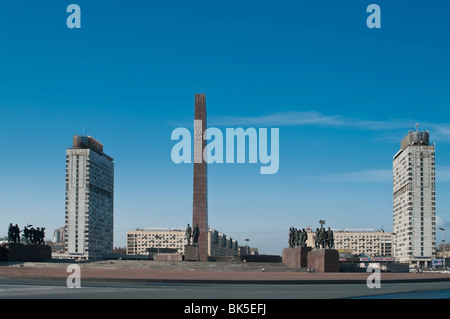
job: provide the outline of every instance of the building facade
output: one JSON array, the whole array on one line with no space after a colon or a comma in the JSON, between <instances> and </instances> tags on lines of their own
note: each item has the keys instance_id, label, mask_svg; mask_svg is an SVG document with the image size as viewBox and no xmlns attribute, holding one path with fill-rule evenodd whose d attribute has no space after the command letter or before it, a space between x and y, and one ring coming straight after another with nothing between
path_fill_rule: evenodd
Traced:
<instances>
[{"instance_id":1,"label":"building facade","mask_svg":"<svg viewBox=\"0 0 450 319\"><path fill-rule=\"evenodd\" d=\"M160 248L162 253L168 249L173 250L178 254L184 255L185 244L187 246L187 240L185 234L185 229L178 229L157 228L148 230L140 229L127 232L127 240L126 255L149 255L149 249L156 253L157 253ZM208 256L233 256L238 255L238 243L230 237L223 234L214 229L210 228L206 237L208 238Z\"/></svg>"},{"instance_id":2,"label":"building facade","mask_svg":"<svg viewBox=\"0 0 450 319\"><path fill-rule=\"evenodd\" d=\"M114 167L113 158L105 154L101 143L89 136L81 136L75 135L73 139L73 147L66 150L66 186L65 209L65 251L72 257L87 259L97 259L113 252L113 222L114 200Z\"/></svg>"},{"instance_id":3,"label":"building facade","mask_svg":"<svg viewBox=\"0 0 450 319\"><path fill-rule=\"evenodd\" d=\"M235 256L239 255L239 251L238 242L232 238L214 229L209 228L208 237L208 256Z\"/></svg>"},{"instance_id":4,"label":"building facade","mask_svg":"<svg viewBox=\"0 0 450 319\"><path fill-rule=\"evenodd\" d=\"M435 254L436 238L435 159L435 146L429 143L429 131L420 131L416 130L408 133L401 143L401 148L395 155L393 159L393 231L395 235L394 250L394 256L398 262L407 262L413 265L426 267L430 265L431 260Z\"/></svg>"},{"instance_id":5,"label":"building facade","mask_svg":"<svg viewBox=\"0 0 450 319\"><path fill-rule=\"evenodd\" d=\"M349 231L333 230L334 242L334 248L340 252L346 252L349 256L354 255L364 255L372 257L385 256L392 256L392 249L393 237L392 233L382 231L360 230L351 230ZM308 237L307 242L307 246L314 247L314 239L315 233L311 231L307 232Z\"/></svg>"},{"instance_id":6,"label":"building facade","mask_svg":"<svg viewBox=\"0 0 450 319\"><path fill-rule=\"evenodd\" d=\"M346 251L352 250L351 251L353 255L365 255L373 257L384 256L392 256L392 233L381 231L334 231L334 237L335 249Z\"/></svg>"},{"instance_id":7,"label":"building facade","mask_svg":"<svg viewBox=\"0 0 450 319\"><path fill-rule=\"evenodd\" d=\"M127 238L126 255L149 255L148 248L155 248L157 249L162 248L176 249L178 254L184 254L184 247L187 243L185 236L185 231L181 229L154 228L150 230L138 229L127 232Z\"/></svg>"}]
</instances>

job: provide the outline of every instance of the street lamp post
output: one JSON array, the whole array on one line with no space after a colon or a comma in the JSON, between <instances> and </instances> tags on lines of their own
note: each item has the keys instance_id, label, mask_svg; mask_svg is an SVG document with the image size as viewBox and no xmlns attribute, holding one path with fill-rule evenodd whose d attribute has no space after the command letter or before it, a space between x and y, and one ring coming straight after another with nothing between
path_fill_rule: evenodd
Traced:
<instances>
[{"instance_id":1,"label":"street lamp post","mask_svg":"<svg viewBox=\"0 0 450 319\"><path fill-rule=\"evenodd\" d=\"M446 233L446 228L438 228L444 232L444 239L442 240L443 244L443 268L445 271L446 267L445 251Z\"/></svg>"}]
</instances>

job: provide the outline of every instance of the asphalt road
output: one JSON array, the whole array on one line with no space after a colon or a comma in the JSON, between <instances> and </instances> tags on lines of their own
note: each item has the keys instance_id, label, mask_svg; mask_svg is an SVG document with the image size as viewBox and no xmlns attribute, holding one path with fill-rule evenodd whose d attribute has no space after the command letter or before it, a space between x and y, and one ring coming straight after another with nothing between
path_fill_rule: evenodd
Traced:
<instances>
[{"instance_id":1,"label":"asphalt road","mask_svg":"<svg viewBox=\"0 0 450 319\"><path fill-rule=\"evenodd\" d=\"M216 299L229 300L246 299L258 300L271 299L319 299L352 298L421 299L450 299L450 282L416 282L394 283L382 283L380 288L369 289L366 284L354 284L350 283L338 284L265 284L261 283L249 284L236 284L214 283L209 284L191 283L154 283L132 282L116 282L112 281L98 282L89 281L81 282L81 288L68 288L65 282L52 280L2 279L0 283L0 299L7 299Z\"/></svg>"}]
</instances>

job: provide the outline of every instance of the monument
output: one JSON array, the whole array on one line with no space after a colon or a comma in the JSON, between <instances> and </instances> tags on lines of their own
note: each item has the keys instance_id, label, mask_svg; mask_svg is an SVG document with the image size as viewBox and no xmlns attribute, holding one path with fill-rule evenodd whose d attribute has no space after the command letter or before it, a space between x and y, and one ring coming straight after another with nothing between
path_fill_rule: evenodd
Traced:
<instances>
[{"instance_id":1,"label":"monument","mask_svg":"<svg viewBox=\"0 0 450 319\"><path fill-rule=\"evenodd\" d=\"M302 268L307 267L307 257L308 253L312 248L307 246L306 242L307 240L307 233L304 228L302 230L292 227L290 229L288 242L290 247L283 250L282 259L283 264L288 268Z\"/></svg>"},{"instance_id":2,"label":"monument","mask_svg":"<svg viewBox=\"0 0 450 319\"><path fill-rule=\"evenodd\" d=\"M51 258L51 250L50 246L46 245L44 241L45 233L45 228L41 227L34 228L30 225L25 226L22 231L17 224L13 225L11 222L8 229L8 243L4 244L0 247L0 260L5 261L32 262L41 261ZM19 234L23 232L23 239L25 239L25 243L21 242L21 235Z\"/></svg>"},{"instance_id":3,"label":"monument","mask_svg":"<svg viewBox=\"0 0 450 319\"><path fill-rule=\"evenodd\" d=\"M307 234L305 230L299 230L293 227L290 228L289 237L289 248L283 249L282 261L285 266L289 268L308 268L318 272L339 272L339 255L338 251L334 249L334 238L332 230L328 227L328 231L322 226L326 223L323 219L318 222L321 226L316 231L313 237L314 241L314 247L307 247L306 242L307 238Z\"/></svg>"},{"instance_id":4,"label":"monument","mask_svg":"<svg viewBox=\"0 0 450 319\"><path fill-rule=\"evenodd\" d=\"M205 94L195 94L195 101L194 130L194 159L193 194L193 219L192 224L194 227L192 237L193 241L192 245L186 245L185 250L185 260L200 261L208 261L208 218L207 195L207 164L203 156L203 151L206 145L206 139L204 135L207 126L206 119L206 103Z\"/></svg>"},{"instance_id":5,"label":"monument","mask_svg":"<svg viewBox=\"0 0 450 319\"><path fill-rule=\"evenodd\" d=\"M321 225L319 230L317 227L314 238L315 249L308 252L307 263L307 267L313 269L318 272L339 272L339 255L338 251L334 249L334 237L333 233L329 227L327 231L323 226L325 224L325 220L320 220L319 223Z\"/></svg>"},{"instance_id":6,"label":"monument","mask_svg":"<svg viewBox=\"0 0 450 319\"><path fill-rule=\"evenodd\" d=\"M282 255L282 263L288 268L302 268L307 267L307 260L308 252L313 248L307 247L306 243L307 237L307 233L304 229L300 230L296 228L292 227L290 228L288 244L289 242L289 248L284 248Z\"/></svg>"}]
</instances>

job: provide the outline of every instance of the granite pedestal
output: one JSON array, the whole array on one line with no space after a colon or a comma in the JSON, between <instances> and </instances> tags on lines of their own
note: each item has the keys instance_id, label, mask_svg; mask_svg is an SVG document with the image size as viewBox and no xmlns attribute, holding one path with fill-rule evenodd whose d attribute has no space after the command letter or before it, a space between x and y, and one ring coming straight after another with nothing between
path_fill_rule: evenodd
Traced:
<instances>
[{"instance_id":1,"label":"granite pedestal","mask_svg":"<svg viewBox=\"0 0 450 319\"><path fill-rule=\"evenodd\" d=\"M200 251L198 246L190 245L186 245L185 248L185 260L188 261L200 261Z\"/></svg>"},{"instance_id":2,"label":"granite pedestal","mask_svg":"<svg viewBox=\"0 0 450 319\"><path fill-rule=\"evenodd\" d=\"M312 250L308 252L307 263L307 268L313 268L315 272L339 272L339 254L337 250L333 249L315 249L317 250Z\"/></svg>"},{"instance_id":3,"label":"granite pedestal","mask_svg":"<svg viewBox=\"0 0 450 319\"><path fill-rule=\"evenodd\" d=\"M286 248L283 250L282 257L282 263L288 268L302 268L307 267L308 252L313 248L309 247L295 247L293 248Z\"/></svg>"},{"instance_id":4,"label":"granite pedestal","mask_svg":"<svg viewBox=\"0 0 450 319\"><path fill-rule=\"evenodd\" d=\"M51 259L51 250L50 246L46 245L33 245L13 243L9 243L1 246L0 251L0 259L3 261L33 262L43 261L47 259Z\"/></svg>"}]
</instances>

